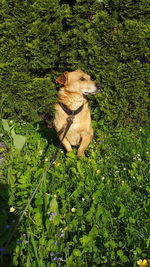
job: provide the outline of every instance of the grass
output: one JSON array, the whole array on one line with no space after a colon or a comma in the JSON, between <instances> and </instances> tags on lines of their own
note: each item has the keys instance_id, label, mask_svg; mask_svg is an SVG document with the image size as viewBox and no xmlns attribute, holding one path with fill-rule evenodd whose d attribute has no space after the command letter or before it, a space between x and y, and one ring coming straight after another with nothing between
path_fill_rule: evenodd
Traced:
<instances>
[{"instance_id":1,"label":"grass","mask_svg":"<svg viewBox=\"0 0 150 267\"><path fill-rule=\"evenodd\" d=\"M0 240L1 266L51 267L64 266L68 267L105 266L125 267L148 266L149 239L149 207L150 149L150 137L148 127L142 127L138 129L118 127L114 129L108 129L102 125L95 129L95 138L90 145L85 158L77 158L75 149L67 155L61 147L53 166L49 168L50 157L55 153L58 143L54 129L48 129L41 123L27 123L23 122L17 123L10 122L4 128L0 125L0 137L9 146L9 151L5 156L5 163L1 165L0 188ZM14 229L34 190L41 179L43 179L39 189L25 213L9 244L5 247Z\"/></svg>"}]
</instances>

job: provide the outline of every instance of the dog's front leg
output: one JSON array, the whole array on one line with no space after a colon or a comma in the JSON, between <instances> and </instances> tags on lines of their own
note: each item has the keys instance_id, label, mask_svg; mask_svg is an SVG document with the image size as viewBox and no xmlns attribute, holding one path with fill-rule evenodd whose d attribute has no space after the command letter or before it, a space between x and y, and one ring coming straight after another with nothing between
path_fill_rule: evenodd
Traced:
<instances>
[{"instance_id":1,"label":"dog's front leg","mask_svg":"<svg viewBox=\"0 0 150 267\"><path fill-rule=\"evenodd\" d=\"M71 152L72 150L71 144L70 144L66 138L64 138L62 142L62 144L65 148L67 152ZM62 135L63 137L62 133L59 137L60 141L62 140Z\"/></svg>"},{"instance_id":2,"label":"dog's front leg","mask_svg":"<svg viewBox=\"0 0 150 267\"><path fill-rule=\"evenodd\" d=\"M78 149L77 155L80 156L84 156L84 152L88 146L93 137L93 132L89 132L91 133L88 133L82 137L80 145Z\"/></svg>"}]
</instances>

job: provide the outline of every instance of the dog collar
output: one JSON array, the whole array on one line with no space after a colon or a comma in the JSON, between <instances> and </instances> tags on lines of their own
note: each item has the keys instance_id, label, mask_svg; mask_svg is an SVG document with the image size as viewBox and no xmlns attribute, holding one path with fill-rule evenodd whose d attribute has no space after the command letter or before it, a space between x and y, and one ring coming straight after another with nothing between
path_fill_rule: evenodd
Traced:
<instances>
[{"instance_id":1,"label":"dog collar","mask_svg":"<svg viewBox=\"0 0 150 267\"><path fill-rule=\"evenodd\" d=\"M65 113L68 113L66 114L70 116L71 115L76 115L82 111L84 104L81 105L78 109L74 110L72 110L65 105L64 103L60 102L58 102L61 107Z\"/></svg>"}]
</instances>

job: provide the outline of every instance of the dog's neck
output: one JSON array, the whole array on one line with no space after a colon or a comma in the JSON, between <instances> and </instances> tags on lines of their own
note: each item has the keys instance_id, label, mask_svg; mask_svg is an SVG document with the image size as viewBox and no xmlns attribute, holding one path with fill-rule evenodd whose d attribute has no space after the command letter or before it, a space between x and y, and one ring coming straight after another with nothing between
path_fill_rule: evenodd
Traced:
<instances>
[{"instance_id":1,"label":"dog's neck","mask_svg":"<svg viewBox=\"0 0 150 267\"><path fill-rule=\"evenodd\" d=\"M62 88L61 88L58 95L59 99L59 102L61 102L65 104L69 108L72 110L75 110L79 108L79 107L87 102L86 98L84 97L82 93L78 92L77 93L73 92L68 92Z\"/></svg>"}]
</instances>

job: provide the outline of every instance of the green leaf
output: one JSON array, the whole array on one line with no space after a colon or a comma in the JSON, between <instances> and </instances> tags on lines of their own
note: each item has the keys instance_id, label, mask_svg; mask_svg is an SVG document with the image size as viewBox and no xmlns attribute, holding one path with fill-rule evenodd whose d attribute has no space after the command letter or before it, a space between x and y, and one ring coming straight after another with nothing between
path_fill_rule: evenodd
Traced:
<instances>
[{"instance_id":1,"label":"green leaf","mask_svg":"<svg viewBox=\"0 0 150 267\"><path fill-rule=\"evenodd\" d=\"M31 235L31 243L33 247L34 253L37 260L38 263L38 255L37 250L38 252L37 245L37 244L32 234Z\"/></svg>"},{"instance_id":2,"label":"green leaf","mask_svg":"<svg viewBox=\"0 0 150 267\"><path fill-rule=\"evenodd\" d=\"M10 128L8 123L7 120L3 119L2 120L2 124L5 131L9 133L10 132Z\"/></svg>"},{"instance_id":3,"label":"green leaf","mask_svg":"<svg viewBox=\"0 0 150 267\"><path fill-rule=\"evenodd\" d=\"M68 153L67 152L66 156L72 159L76 159L77 157L74 151L72 151Z\"/></svg>"},{"instance_id":4,"label":"green leaf","mask_svg":"<svg viewBox=\"0 0 150 267\"><path fill-rule=\"evenodd\" d=\"M55 196L54 198L53 196L53 198L50 203L50 212L53 212L58 213L58 203Z\"/></svg>"},{"instance_id":5,"label":"green leaf","mask_svg":"<svg viewBox=\"0 0 150 267\"><path fill-rule=\"evenodd\" d=\"M13 128L11 131L11 134L13 139L14 145L16 150L20 152L22 149L27 139L26 137L21 135L17 135L14 130Z\"/></svg>"},{"instance_id":6,"label":"green leaf","mask_svg":"<svg viewBox=\"0 0 150 267\"><path fill-rule=\"evenodd\" d=\"M51 267L55 267L58 266L54 263L51 263L50 266Z\"/></svg>"},{"instance_id":7,"label":"green leaf","mask_svg":"<svg viewBox=\"0 0 150 267\"><path fill-rule=\"evenodd\" d=\"M74 248L73 253L76 257L80 257L82 254L80 250L79 249L75 249Z\"/></svg>"}]
</instances>

